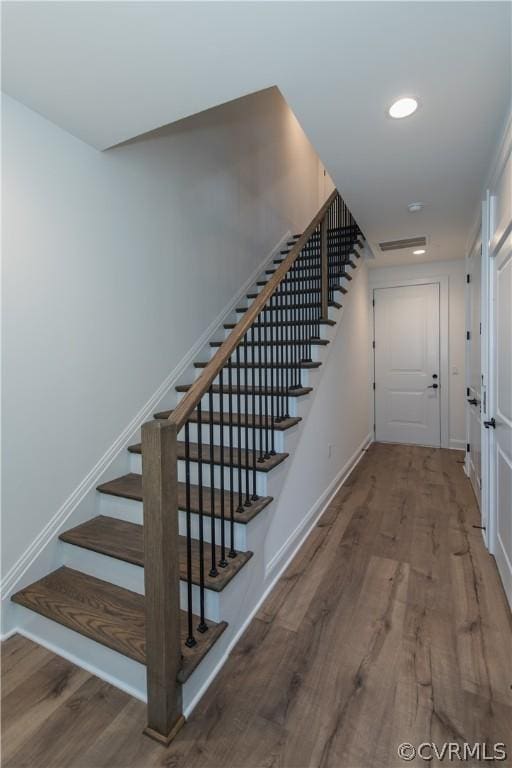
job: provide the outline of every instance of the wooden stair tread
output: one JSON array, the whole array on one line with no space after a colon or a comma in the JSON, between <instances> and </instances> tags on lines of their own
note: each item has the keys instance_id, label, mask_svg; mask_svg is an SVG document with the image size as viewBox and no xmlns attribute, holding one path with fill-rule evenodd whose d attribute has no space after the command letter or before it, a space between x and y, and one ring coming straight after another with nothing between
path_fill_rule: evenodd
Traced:
<instances>
[{"instance_id":1,"label":"wooden stair tread","mask_svg":"<svg viewBox=\"0 0 512 768\"><path fill-rule=\"evenodd\" d=\"M286 304L285 306L277 308L280 310L300 309L317 308L318 310L319 304L317 303L305 303L301 304ZM248 309L248 307L237 307L235 311L238 313L245 313ZM328 304L336 308L341 308L341 304L333 301L329 301ZM276 311L275 306L271 311Z\"/></svg>"},{"instance_id":2,"label":"wooden stair tread","mask_svg":"<svg viewBox=\"0 0 512 768\"><path fill-rule=\"evenodd\" d=\"M261 363L243 362L230 364L232 369L242 368L262 368L267 369L271 368L286 369L313 369L321 366L321 361L301 361L297 363L284 363L266 362L263 366ZM194 368L206 368L210 361L202 361L194 363Z\"/></svg>"},{"instance_id":3,"label":"wooden stair tread","mask_svg":"<svg viewBox=\"0 0 512 768\"><path fill-rule=\"evenodd\" d=\"M145 601L144 596L63 566L16 593L12 598L14 602L33 611L140 663L145 665ZM197 645L190 649L185 646L186 632L186 613L180 610L183 663L178 679L184 683L228 625L224 622L216 623L207 620L209 630L203 634L196 633Z\"/></svg>"},{"instance_id":4,"label":"wooden stair tread","mask_svg":"<svg viewBox=\"0 0 512 768\"><path fill-rule=\"evenodd\" d=\"M309 268L309 264L317 262L320 263L320 254L317 252L306 252L297 258L295 265L295 269L299 268L307 264L306 268ZM332 258L339 256L355 255L354 245L358 245L356 243L352 245L348 245L330 253L328 258ZM272 259L274 264L282 264L286 258L286 255Z\"/></svg>"},{"instance_id":5,"label":"wooden stair tread","mask_svg":"<svg viewBox=\"0 0 512 768\"><path fill-rule=\"evenodd\" d=\"M263 426L279 431L284 431L294 426L301 421L301 417L289 417L280 421L272 421L271 417L260 416L258 413L255 419L255 425L257 429ZM223 423L225 426L230 424L237 426L239 422L244 428L247 421L249 428L253 428L253 419L252 414L245 414L231 413L231 419L229 413L225 412L223 415ZM172 410L158 412L154 414L154 419L168 419L172 412ZM209 424L210 420L210 411L201 411L201 423L205 424ZM221 421L220 412L213 412L213 424L220 425ZM194 411L189 418L192 423L198 423L198 412Z\"/></svg>"},{"instance_id":6,"label":"wooden stair tread","mask_svg":"<svg viewBox=\"0 0 512 768\"><path fill-rule=\"evenodd\" d=\"M281 341L273 340L268 340L264 343L262 339L261 345L257 342L245 342L239 345L242 349L244 347L275 346L277 347L282 346L304 346L308 345L317 346L325 346L329 344L329 340L316 337L310 337L303 340L295 339L279 340ZM219 341L210 342L210 347L219 347L225 342ZM316 320L312 322L315 324Z\"/></svg>"},{"instance_id":7,"label":"wooden stair tread","mask_svg":"<svg viewBox=\"0 0 512 768\"><path fill-rule=\"evenodd\" d=\"M288 291L277 294L280 296L288 297L292 296L294 298L314 294L318 294L318 288L305 288L300 291ZM251 292L246 295L249 300L252 300L258 297L258 292ZM342 274L338 277L345 277L347 276ZM285 305L281 308L286 308L287 305ZM279 308L282 307L278 304Z\"/></svg>"},{"instance_id":8,"label":"wooden stair tread","mask_svg":"<svg viewBox=\"0 0 512 768\"><path fill-rule=\"evenodd\" d=\"M142 502L143 498L142 489L142 475L135 473L129 473L97 486L97 489L100 493ZM236 522L246 524L264 509L273 499L267 495L252 502L251 506L246 507L240 512L236 511ZM200 513L199 498L199 488L193 484L190 489L191 503L191 512ZM211 497L209 487L204 486L203 491L203 513L205 517L211 517ZM186 510L186 483L178 483L178 505L180 509ZM215 518L221 519L221 492L214 488L214 514ZM224 493L224 507L226 514L230 510L230 494Z\"/></svg>"},{"instance_id":9,"label":"wooden stair tread","mask_svg":"<svg viewBox=\"0 0 512 768\"><path fill-rule=\"evenodd\" d=\"M100 515L77 526L61 534L59 538L65 542L143 567L144 557L143 526L107 516ZM204 542L205 587L220 593L252 556L252 552L240 552L233 558L227 558L227 566L218 568L218 576L213 577L208 574L211 566L212 549L211 544ZM179 553L180 579L187 580L187 562L186 537L178 536ZM200 561L198 540L192 540L192 581L195 585L200 583L199 567ZM216 546L216 558L217 564L221 559L221 548Z\"/></svg>"},{"instance_id":10,"label":"wooden stair tread","mask_svg":"<svg viewBox=\"0 0 512 768\"><path fill-rule=\"evenodd\" d=\"M292 278L287 281L287 285L293 284L297 283L300 289L302 290L305 280L301 278ZM318 281L321 275L320 271L317 271L311 275L311 279ZM255 284L262 287L268 284L268 280L261 279ZM342 268L336 276L337 277L345 277L349 274ZM304 293L305 293L314 289L304 287ZM266 273L272 274L277 270L266 270ZM316 286L316 290L318 291L318 286Z\"/></svg>"},{"instance_id":11,"label":"wooden stair tread","mask_svg":"<svg viewBox=\"0 0 512 768\"><path fill-rule=\"evenodd\" d=\"M302 283L309 279L321 277L321 269L320 264L316 265L316 264L311 265L302 263L298 263L293 268L292 277L285 278L288 285L295 282ZM348 266L352 266L353 263L350 258L346 258L347 254L343 253L344 257L337 266L336 271L343 270ZM264 274L273 275L277 270L279 266L270 266L265 268ZM305 278L297 273L303 272L308 271L308 277ZM355 264L353 268L357 268ZM353 254L348 254L350 256Z\"/></svg>"},{"instance_id":12,"label":"wooden stair tread","mask_svg":"<svg viewBox=\"0 0 512 768\"><path fill-rule=\"evenodd\" d=\"M239 450L238 448L233 448L225 447L223 453L223 462L226 467L230 467L230 452L233 456L233 466L245 468L248 466L252 470L254 457L254 451ZM259 463L258 458L258 452L256 452L256 465L257 471L266 472L270 471L285 460L290 455L287 453L278 453L265 459ZM204 463L210 463L211 457L214 464L220 465L222 462L222 455L220 446L214 445L212 452L209 443L203 443L202 448L202 459ZM190 461L195 462L199 460L199 452L198 443L189 443L189 451ZM178 459L185 460L185 442L177 441L177 455ZM141 443L128 446L128 450L132 453L141 454Z\"/></svg>"},{"instance_id":13,"label":"wooden stair tread","mask_svg":"<svg viewBox=\"0 0 512 768\"><path fill-rule=\"evenodd\" d=\"M273 396L282 396L282 391L276 388L268 387L265 392L265 388L255 387L250 387L240 386L240 393L245 395L246 391L250 396L254 392L255 396L259 394ZM285 390L285 394L290 397L297 397L307 395L312 391L312 387L302 387L292 388ZM215 395L220 393L227 394L231 393L236 395L237 391L236 386L228 387L230 386L224 384L221 391L220 385L212 385L212 391ZM176 391L181 392L186 392L190 389L192 385L189 384L185 385L176 385Z\"/></svg>"},{"instance_id":14,"label":"wooden stair tread","mask_svg":"<svg viewBox=\"0 0 512 768\"><path fill-rule=\"evenodd\" d=\"M325 320L315 320L315 324L323 325L327 325L334 326L337 321L330 319ZM304 324L300 321L294 320L287 320L280 324L281 326L285 325L296 326L300 326ZM253 324L253 327L275 327L275 323L269 323L257 322ZM236 323L225 323L224 326L225 329L232 329L236 327Z\"/></svg>"}]
</instances>

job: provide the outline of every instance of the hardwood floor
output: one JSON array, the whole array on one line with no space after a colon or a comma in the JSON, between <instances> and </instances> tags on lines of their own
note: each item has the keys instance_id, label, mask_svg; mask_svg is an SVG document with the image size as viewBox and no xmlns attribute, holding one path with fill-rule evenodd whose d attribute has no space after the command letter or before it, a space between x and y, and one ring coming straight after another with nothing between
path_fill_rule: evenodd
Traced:
<instances>
[{"instance_id":1,"label":"hardwood floor","mask_svg":"<svg viewBox=\"0 0 512 768\"><path fill-rule=\"evenodd\" d=\"M402 762L396 754L399 743L443 742L508 742L508 760L495 764L512 766L512 622L493 559L485 552L480 531L471 527L479 521L472 490L462 471L461 452L375 444L333 501L239 643L222 671L173 744L166 750L142 735L145 705L17 635L3 643L2 691L3 765L17 768L104 767L241 768L394 768L403 765L440 765L439 760ZM465 765L487 764L469 761Z\"/></svg>"}]
</instances>

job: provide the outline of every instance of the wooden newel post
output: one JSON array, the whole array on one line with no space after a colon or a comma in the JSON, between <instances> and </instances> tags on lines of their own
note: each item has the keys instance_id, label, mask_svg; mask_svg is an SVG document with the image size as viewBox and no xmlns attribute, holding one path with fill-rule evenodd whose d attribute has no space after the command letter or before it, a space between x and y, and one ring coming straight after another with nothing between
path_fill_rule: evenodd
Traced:
<instances>
[{"instance_id":1,"label":"wooden newel post","mask_svg":"<svg viewBox=\"0 0 512 768\"><path fill-rule=\"evenodd\" d=\"M169 743L183 724L181 685L176 681L181 664L180 598L178 539L177 448L177 433L175 424L161 421L144 423L142 430L143 498L144 533L144 566L146 621L147 704L148 722L145 733L163 743Z\"/></svg>"},{"instance_id":2,"label":"wooden newel post","mask_svg":"<svg viewBox=\"0 0 512 768\"><path fill-rule=\"evenodd\" d=\"M321 221L320 237L321 253L321 310L322 320L328 320L328 261L327 238L327 223L325 214Z\"/></svg>"}]
</instances>

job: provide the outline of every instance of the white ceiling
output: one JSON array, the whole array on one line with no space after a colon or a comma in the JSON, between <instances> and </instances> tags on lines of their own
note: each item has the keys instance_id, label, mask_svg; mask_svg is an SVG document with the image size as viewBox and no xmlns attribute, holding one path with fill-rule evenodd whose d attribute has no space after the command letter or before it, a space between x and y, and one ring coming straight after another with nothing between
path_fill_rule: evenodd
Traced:
<instances>
[{"instance_id":1,"label":"white ceiling","mask_svg":"<svg viewBox=\"0 0 512 768\"><path fill-rule=\"evenodd\" d=\"M504 2L11 2L3 3L3 88L7 93L100 150L236 97L277 84L307 133L371 243L426 234L429 240L427 257L412 257L410 251L376 255L378 265L433 259L461 258L481 191L482 181L509 108L511 87L510 42L511 4ZM387 118L386 106L404 93L418 96L421 107L414 116L400 122ZM426 204L421 214L408 214L407 203L419 200Z\"/></svg>"}]
</instances>

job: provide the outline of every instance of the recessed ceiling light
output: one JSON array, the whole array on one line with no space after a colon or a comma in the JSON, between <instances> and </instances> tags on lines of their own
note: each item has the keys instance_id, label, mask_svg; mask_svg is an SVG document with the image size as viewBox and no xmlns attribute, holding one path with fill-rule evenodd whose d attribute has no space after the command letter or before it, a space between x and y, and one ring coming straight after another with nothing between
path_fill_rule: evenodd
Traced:
<instances>
[{"instance_id":1,"label":"recessed ceiling light","mask_svg":"<svg viewBox=\"0 0 512 768\"><path fill-rule=\"evenodd\" d=\"M424 249L413 250L413 255L422 255L426 253L426 250Z\"/></svg>"},{"instance_id":2,"label":"recessed ceiling light","mask_svg":"<svg viewBox=\"0 0 512 768\"><path fill-rule=\"evenodd\" d=\"M395 119L399 119L407 117L413 114L417 110L418 106L417 100L411 97L404 97L394 102L389 108L388 112L391 117Z\"/></svg>"},{"instance_id":3,"label":"recessed ceiling light","mask_svg":"<svg viewBox=\"0 0 512 768\"><path fill-rule=\"evenodd\" d=\"M408 209L410 213L418 212L422 210L424 206L424 204L420 202L416 202L408 204Z\"/></svg>"}]
</instances>

